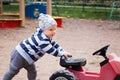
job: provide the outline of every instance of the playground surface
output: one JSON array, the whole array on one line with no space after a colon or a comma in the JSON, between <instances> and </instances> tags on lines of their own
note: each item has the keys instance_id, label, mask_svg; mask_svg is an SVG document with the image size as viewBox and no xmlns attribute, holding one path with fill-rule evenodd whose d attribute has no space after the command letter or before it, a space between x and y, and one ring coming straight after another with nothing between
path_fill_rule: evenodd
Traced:
<instances>
[{"instance_id":1,"label":"playground surface","mask_svg":"<svg viewBox=\"0 0 120 80\"><path fill-rule=\"evenodd\" d=\"M104 60L102 59L104 58L96 56L92 56L92 53L102 47L108 44L110 44L110 46L108 49L107 53L116 53L119 57L120 55L120 22L118 21L110 21L92 20L74 19L70 18L72 19L63 18L63 24L62 28L58 28L56 36L55 35L54 40L58 42L64 49L71 53L72 53L74 58L78 58L83 57L87 59L86 69L94 71L99 71L99 62ZM38 21L35 19L31 19L27 18L26 21L25 27L10 29L0 29L0 70L0 80L2 80L1 79L3 75L6 71L9 65L10 57L10 53L12 49L13 48L21 41L24 39L28 38L35 30L35 28L38 24ZM38 60L35 64L36 64L37 72L37 80L49 80L49 76L54 72L63 68L59 66L59 58L46 54L45 56ZM13 80L27 80L27 73L23 68L14 78Z\"/></svg>"}]
</instances>

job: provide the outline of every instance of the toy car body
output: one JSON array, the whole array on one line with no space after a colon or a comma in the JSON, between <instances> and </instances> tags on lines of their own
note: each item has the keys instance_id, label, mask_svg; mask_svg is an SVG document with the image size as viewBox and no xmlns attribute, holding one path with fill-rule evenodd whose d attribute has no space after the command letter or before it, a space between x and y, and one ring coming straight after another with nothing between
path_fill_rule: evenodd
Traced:
<instances>
[{"instance_id":1,"label":"toy car body","mask_svg":"<svg viewBox=\"0 0 120 80\"><path fill-rule=\"evenodd\" d=\"M106 46L93 53L93 55L99 55L104 57L106 59L100 63L100 65L101 67L99 72L91 71L86 70L84 67L86 63L86 59L85 58L75 59L71 58L67 58L67 59L63 57L61 57L60 61L60 65L63 67L65 67L65 70L56 71L56 72L51 75L50 80L120 80L120 58L118 57L114 54L109 54L107 58L106 53L106 51L109 46L109 45Z\"/></svg>"}]
</instances>

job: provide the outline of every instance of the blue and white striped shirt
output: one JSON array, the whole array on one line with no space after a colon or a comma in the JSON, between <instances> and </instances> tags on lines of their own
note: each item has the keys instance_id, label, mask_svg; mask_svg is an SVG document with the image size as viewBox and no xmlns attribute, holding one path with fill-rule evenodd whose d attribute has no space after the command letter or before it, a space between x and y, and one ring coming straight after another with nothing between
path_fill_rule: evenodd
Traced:
<instances>
[{"instance_id":1,"label":"blue and white striped shirt","mask_svg":"<svg viewBox=\"0 0 120 80\"><path fill-rule=\"evenodd\" d=\"M27 39L22 41L21 43L16 46L16 49L25 60L30 64L34 63L36 61L46 53L56 56L62 56L64 51L64 49L58 45L54 40L53 42L51 38L50 40L42 31L43 30L37 30L32 36Z\"/></svg>"}]
</instances>

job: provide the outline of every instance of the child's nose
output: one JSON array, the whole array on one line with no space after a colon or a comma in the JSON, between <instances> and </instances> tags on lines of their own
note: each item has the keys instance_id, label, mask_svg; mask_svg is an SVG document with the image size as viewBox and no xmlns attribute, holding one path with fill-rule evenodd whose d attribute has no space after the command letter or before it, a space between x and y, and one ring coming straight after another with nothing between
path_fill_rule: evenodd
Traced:
<instances>
[{"instance_id":1,"label":"child's nose","mask_svg":"<svg viewBox=\"0 0 120 80\"><path fill-rule=\"evenodd\" d=\"M53 31L55 35L56 31L56 30Z\"/></svg>"}]
</instances>

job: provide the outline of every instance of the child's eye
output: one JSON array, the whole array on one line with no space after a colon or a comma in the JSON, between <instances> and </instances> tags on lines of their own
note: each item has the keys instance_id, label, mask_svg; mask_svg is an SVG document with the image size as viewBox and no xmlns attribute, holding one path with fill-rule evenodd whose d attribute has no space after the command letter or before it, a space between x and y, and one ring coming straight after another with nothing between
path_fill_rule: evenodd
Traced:
<instances>
[{"instance_id":1,"label":"child's eye","mask_svg":"<svg viewBox=\"0 0 120 80\"><path fill-rule=\"evenodd\" d=\"M53 29L48 29L51 31L53 31Z\"/></svg>"}]
</instances>

